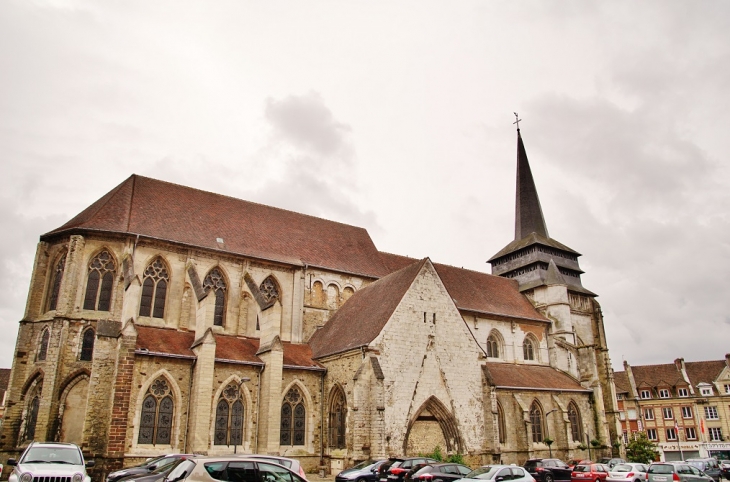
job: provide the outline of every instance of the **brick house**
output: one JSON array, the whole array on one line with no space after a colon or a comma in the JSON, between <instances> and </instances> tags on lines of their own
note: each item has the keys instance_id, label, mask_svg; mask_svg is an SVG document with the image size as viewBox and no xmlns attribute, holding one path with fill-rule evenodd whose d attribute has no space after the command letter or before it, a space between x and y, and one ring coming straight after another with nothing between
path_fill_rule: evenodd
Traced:
<instances>
[{"instance_id":1,"label":"brick house","mask_svg":"<svg viewBox=\"0 0 730 482\"><path fill-rule=\"evenodd\" d=\"M615 392L600 308L593 293L581 286L578 253L549 237L520 133L518 129L516 238L491 259L493 275L378 251L365 229L134 175L59 228L40 236L25 315L20 323L0 448L5 457L14 456L32 440L73 441L96 461L97 476L160 453L274 453L298 458L308 471L335 470L367 458L428 452L438 445L446 452L462 454L473 465L495 461L521 463L534 456L584 457L583 444L596 439L607 455L620 434Z\"/></svg>"}]
</instances>

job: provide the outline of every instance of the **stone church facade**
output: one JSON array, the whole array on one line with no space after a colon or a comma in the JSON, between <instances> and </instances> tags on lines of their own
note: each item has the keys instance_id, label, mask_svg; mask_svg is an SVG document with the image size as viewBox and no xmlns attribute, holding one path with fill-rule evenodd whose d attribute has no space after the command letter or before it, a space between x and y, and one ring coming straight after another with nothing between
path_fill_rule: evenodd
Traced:
<instances>
[{"instance_id":1,"label":"stone church facade","mask_svg":"<svg viewBox=\"0 0 730 482\"><path fill-rule=\"evenodd\" d=\"M578 253L548 236L523 143L518 129L516 238L491 259L493 275L378 251L364 229L134 175L59 228L40 236L25 314L20 322L0 441L2 458L14 457L32 440L74 441L95 461L98 475L162 453L272 453L298 458L308 471L338 469L367 458L426 453L439 446L446 452L463 454L471 465L500 461L517 464L535 456L586 458L584 446L592 440L607 454L621 432L601 311L594 294L581 286Z\"/></svg>"}]
</instances>

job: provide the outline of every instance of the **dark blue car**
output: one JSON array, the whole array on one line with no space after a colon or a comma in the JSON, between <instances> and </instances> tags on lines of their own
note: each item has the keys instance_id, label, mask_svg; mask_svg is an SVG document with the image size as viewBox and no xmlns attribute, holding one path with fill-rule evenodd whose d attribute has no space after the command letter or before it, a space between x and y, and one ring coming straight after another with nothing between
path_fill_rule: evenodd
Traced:
<instances>
[{"instance_id":1,"label":"dark blue car","mask_svg":"<svg viewBox=\"0 0 730 482\"><path fill-rule=\"evenodd\" d=\"M376 482L378 479L378 473L380 466L387 460L369 460L360 463L353 467L344 470L335 476L335 482Z\"/></svg>"}]
</instances>

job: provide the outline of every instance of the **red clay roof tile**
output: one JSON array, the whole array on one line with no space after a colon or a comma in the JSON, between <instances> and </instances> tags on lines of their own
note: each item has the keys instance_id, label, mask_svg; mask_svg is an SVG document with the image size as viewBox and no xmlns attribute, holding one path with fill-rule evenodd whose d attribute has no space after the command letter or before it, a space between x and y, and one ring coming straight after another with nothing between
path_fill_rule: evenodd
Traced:
<instances>
[{"instance_id":1,"label":"red clay roof tile","mask_svg":"<svg viewBox=\"0 0 730 482\"><path fill-rule=\"evenodd\" d=\"M494 385L503 388L520 388L550 390L579 391L591 391L579 385L578 381L567 374L549 366L488 362L486 365L487 369L491 375Z\"/></svg>"}]
</instances>

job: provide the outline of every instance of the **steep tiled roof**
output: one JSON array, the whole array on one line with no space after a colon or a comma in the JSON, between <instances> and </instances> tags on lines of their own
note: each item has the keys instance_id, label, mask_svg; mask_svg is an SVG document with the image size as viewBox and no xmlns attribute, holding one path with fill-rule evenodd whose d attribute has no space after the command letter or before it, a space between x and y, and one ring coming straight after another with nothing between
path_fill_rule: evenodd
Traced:
<instances>
[{"instance_id":1,"label":"steep tiled roof","mask_svg":"<svg viewBox=\"0 0 730 482\"><path fill-rule=\"evenodd\" d=\"M543 390L584 391L590 391L580 385L578 381L563 372L549 366L512 364L510 363L493 363L486 363L487 369L491 375L492 381L496 387L507 388L521 388Z\"/></svg>"},{"instance_id":2,"label":"steep tiled roof","mask_svg":"<svg viewBox=\"0 0 730 482\"><path fill-rule=\"evenodd\" d=\"M11 369L7 368L3 368L1 369L0 370L0 390L6 391L8 387Z\"/></svg>"},{"instance_id":3,"label":"steep tiled roof","mask_svg":"<svg viewBox=\"0 0 730 482\"><path fill-rule=\"evenodd\" d=\"M329 321L310 338L309 342L314 359L364 346L374 340L381 331L427 260L427 258L388 275L360 290L350 297L344 305L338 309Z\"/></svg>"},{"instance_id":4,"label":"steep tiled roof","mask_svg":"<svg viewBox=\"0 0 730 482\"><path fill-rule=\"evenodd\" d=\"M439 264L434 264L439 275L458 308L464 310L496 315L529 319L543 321L549 321L539 313L525 296L519 292L517 282L513 280L480 272Z\"/></svg>"},{"instance_id":5,"label":"steep tiled roof","mask_svg":"<svg viewBox=\"0 0 730 482\"><path fill-rule=\"evenodd\" d=\"M726 363L725 360L718 360L714 361L685 362L685 366L689 379L693 386L696 386L700 383L713 383L717 378L725 367Z\"/></svg>"},{"instance_id":6,"label":"steep tiled roof","mask_svg":"<svg viewBox=\"0 0 730 482\"><path fill-rule=\"evenodd\" d=\"M652 387L667 386L686 385L676 365L672 364L633 366L631 368L637 387Z\"/></svg>"},{"instance_id":7,"label":"steep tiled roof","mask_svg":"<svg viewBox=\"0 0 730 482\"><path fill-rule=\"evenodd\" d=\"M142 326L136 326L138 334L136 347L138 351L165 356L173 356L195 358L195 354L190 348L195 340L194 332ZM262 365L262 361L256 354L259 348L259 339L253 338L222 335L214 335L216 343L216 360L221 361L248 363ZM283 342L283 362L285 366L309 369L322 369L321 365L312 359L311 349L306 345Z\"/></svg>"},{"instance_id":8,"label":"steep tiled roof","mask_svg":"<svg viewBox=\"0 0 730 482\"><path fill-rule=\"evenodd\" d=\"M629 393L631 391L627 373L624 371L619 372L614 372L614 381L617 393Z\"/></svg>"},{"instance_id":9,"label":"steep tiled roof","mask_svg":"<svg viewBox=\"0 0 730 482\"><path fill-rule=\"evenodd\" d=\"M365 229L255 203L140 176L133 175L61 227L41 236L45 239L57 234L88 231L127 233L236 254L273 260L293 264L303 264L372 277L384 276L388 271L383 265L380 257L369 235ZM216 238L222 238L224 243L218 243Z\"/></svg>"}]
</instances>

